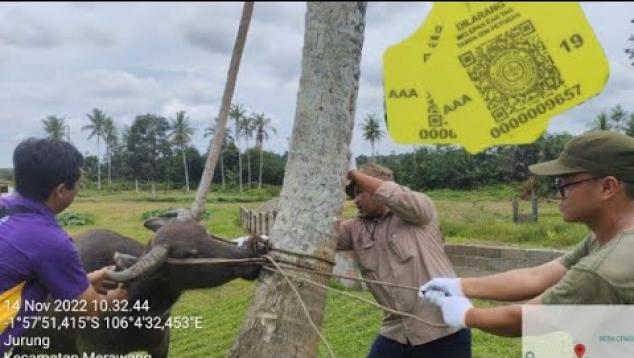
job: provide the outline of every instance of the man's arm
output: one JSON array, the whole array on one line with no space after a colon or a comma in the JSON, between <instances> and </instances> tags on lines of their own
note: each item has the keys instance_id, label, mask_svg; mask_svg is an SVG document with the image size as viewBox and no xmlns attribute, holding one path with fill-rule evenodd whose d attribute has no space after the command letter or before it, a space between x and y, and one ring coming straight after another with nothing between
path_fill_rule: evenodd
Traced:
<instances>
[{"instance_id":1,"label":"man's arm","mask_svg":"<svg viewBox=\"0 0 634 358\"><path fill-rule=\"evenodd\" d=\"M351 229L350 225L352 224L352 220L348 220L338 219L335 225L335 230L337 241L336 251L349 250L353 250L352 243L352 238Z\"/></svg>"},{"instance_id":2,"label":"man's arm","mask_svg":"<svg viewBox=\"0 0 634 358\"><path fill-rule=\"evenodd\" d=\"M372 195L373 195L383 182L383 180L370 176L364 174L357 170L350 170L347 175L348 179L352 181L359 186L360 190L367 192Z\"/></svg>"},{"instance_id":3,"label":"man's arm","mask_svg":"<svg viewBox=\"0 0 634 358\"><path fill-rule=\"evenodd\" d=\"M392 212L405 221L417 225L426 225L436 214L436 210L431 200L425 195L421 193L412 191L404 191L397 183L389 182L389 186L383 186L386 182L380 179L366 175L356 170L352 170L348 172L348 178L356 183L362 191L368 192L376 200L386 205Z\"/></svg>"},{"instance_id":4,"label":"man's arm","mask_svg":"<svg viewBox=\"0 0 634 358\"><path fill-rule=\"evenodd\" d=\"M50 245L47 250L41 250L39 256L33 257L33 268L39 280L47 289L54 299L65 300L82 300L86 302L85 311L75 313L85 315L99 315L100 301L105 300L109 302L115 299L126 299L127 293L123 290L106 291L117 286L105 277L105 268L86 274L76 249L69 238L62 238L54 238L49 241Z\"/></svg>"},{"instance_id":5,"label":"man's arm","mask_svg":"<svg viewBox=\"0 0 634 358\"><path fill-rule=\"evenodd\" d=\"M514 337L522 336L522 310L520 305L509 305L491 308L471 308L466 312L465 321L467 327L476 328L499 336Z\"/></svg>"},{"instance_id":6,"label":"man's arm","mask_svg":"<svg viewBox=\"0 0 634 358\"><path fill-rule=\"evenodd\" d=\"M511 301L516 301L530 299L542 294L547 289L559 282L566 275L567 269L557 259L539 266L513 270L483 277L473 278L464 278L460 279L462 290L465 296L473 298L491 299Z\"/></svg>"}]
</instances>

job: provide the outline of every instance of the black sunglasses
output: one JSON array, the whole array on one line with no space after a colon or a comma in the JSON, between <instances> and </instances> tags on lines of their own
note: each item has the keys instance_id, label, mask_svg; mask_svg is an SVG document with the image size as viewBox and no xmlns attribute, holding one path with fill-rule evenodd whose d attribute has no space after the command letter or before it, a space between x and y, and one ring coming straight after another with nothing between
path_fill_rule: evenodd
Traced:
<instances>
[{"instance_id":1,"label":"black sunglasses","mask_svg":"<svg viewBox=\"0 0 634 358\"><path fill-rule=\"evenodd\" d=\"M572 182L566 183L563 182L562 178L557 177L555 180L554 184L554 188L558 191L562 198L565 198L565 189L568 187L585 182L592 180L601 179L603 178L598 177L593 177L580 180Z\"/></svg>"}]
</instances>

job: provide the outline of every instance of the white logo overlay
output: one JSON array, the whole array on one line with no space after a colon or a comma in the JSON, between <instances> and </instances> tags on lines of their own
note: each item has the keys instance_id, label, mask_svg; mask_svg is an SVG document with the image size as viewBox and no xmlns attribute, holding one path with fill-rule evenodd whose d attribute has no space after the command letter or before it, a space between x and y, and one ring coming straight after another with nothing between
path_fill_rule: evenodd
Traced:
<instances>
[{"instance_id":1,"label":"white logo overlay","mask_svg":"<svg viewBox=\"0 0 634 358\"><path fill-rule=\"evenodd\" d=\"M522 358L613 358L634 357L634 306L630 305L524 305L522 311L523 322L522 329Z\"/></svg>"}]
</instances>

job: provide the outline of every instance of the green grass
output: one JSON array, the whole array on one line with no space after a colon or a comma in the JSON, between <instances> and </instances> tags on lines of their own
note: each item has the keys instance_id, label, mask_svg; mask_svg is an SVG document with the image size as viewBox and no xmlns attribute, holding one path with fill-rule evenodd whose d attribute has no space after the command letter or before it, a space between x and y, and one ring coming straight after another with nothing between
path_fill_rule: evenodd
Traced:
<instances>
[{"instance_id":1,"label":"green grass","mask_svg":"<svg viewBox=\"0 0 634 358\"><path fill-rule=\"evenodd\" d=\"M459 192L437 191L428 193L434 199L440 215L442 228L449 243L480 243L491 245L555 248L566 248L580 241L586 230L580 226L563 223L555 203L541 203L540 223L534 224L512 224L510 216L511 204L506 195L492 190L480 196L477 192ZM246 311L253 297L254 283L241 280L235 280L222 287L186 292L173 309L173 316L201 316L204 328L172 330L170 357L212 357L225 356L236 338ZM68 210L89 215L94 218L94 224L86 226L72 226L65 228L72 234L92 228L108 228L145 243L151 236L151 232L142 226L142 214L149 211L177 207L190 207L194 193L168 192L158 192L152 201L148 193L122 192L97 196L94 192L82 193ZM372 342L379 330L382 313L378 309L358 301L331 292L327 300L322 331L338 357L365 357ZM239 227L238 209L242 206L255 210L263 201L254 201L247 196L234 193L211 193L207 206L211 216L202 223L211 232L222 237L234 237L244 235L244 231ZM521 353L521 343L519 339L498 337L473 330L473 358L519 357ZM352 202L347 202L343 216L352 217L356 211ZM490 302L474 301L475 306L491 306ZM219 198L241 198L240 202L227 202ZM373 299L369 292L358 293L365 298ZM328 356L324 347L320 347L320 356ZM528 211L529 203L523 203L523 209Z\"/></svg>"},{"instance_id":2,"label":"green grass","mask_svg":"<svg viewBox=\"0 0 634 358\"><path fill-rule=\"evenodd\" d=\"M443 234L447 243L456 244L486 245L527 248L564 249L570 249L583 239L588 232L587 228L583 225L566 223L561 219L557 202L550 200L539 200L539 218L537 223L512 223L512 205L510 199L500 200L470 200L474 192L458 192L448 199L442 190L440 196L438 191L427 193L433 200L437 209ZM349 218L356 216L356 209L351 201L347 201L343 216ZM530 202L523 200L520 204L520 213L528 213L530 209ZM459 195L463 195L463 200L459 200Z\"/></svg>"}]
</instances>

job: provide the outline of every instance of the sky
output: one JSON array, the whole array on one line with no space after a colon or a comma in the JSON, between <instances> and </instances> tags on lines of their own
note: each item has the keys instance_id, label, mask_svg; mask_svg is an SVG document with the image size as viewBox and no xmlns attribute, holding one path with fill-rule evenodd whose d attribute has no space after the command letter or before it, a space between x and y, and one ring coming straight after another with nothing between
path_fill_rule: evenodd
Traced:
<instances>
[{"instance_id":1,"label":"sky","mask_svg":"<svg viewBox=\"0 0 634 358\"><path fill-rule=\"evenodd\" d=\"M203 137L204 130L218 114L229 62L241 13L242 3L166 3L88 3L5 3L0 4L0 168L11 167L12 150L24 138L45 136L41 120L50 115L63 116L69 126L71 140L83 154L97 154L96 141L87 139L89 133L80 129L89 122L86 116L93 108L100 108L113 118L119 130L132 123L136 115L151 113L171 118L180 110L185 110L196 130L192 144L202 151L207 147L209 139ZM249 113L264 113L278 131L263 147L281 154L287 149L294 118L301 64L306 3L256 3L234 95L234 102L245 103ZM547 132L577 134L587 130L596 115L620 103L627 111L634 111L634 69L624 52L628 38L634 31L634 3L602 3L582 3L583 9L610 61L610 78L604 92L580 106L554 118ZM360 124L367 114L374 113L383 118L382 55L388 47L407 38L422 24L431 7L430 2L372 2L368 4L354 134L351 147L355 156L371 153L371 146L362 140ZM376 148L379 155L412 151L411 145L398 145L387 136Z\"/></svg>"}]
</instances>

